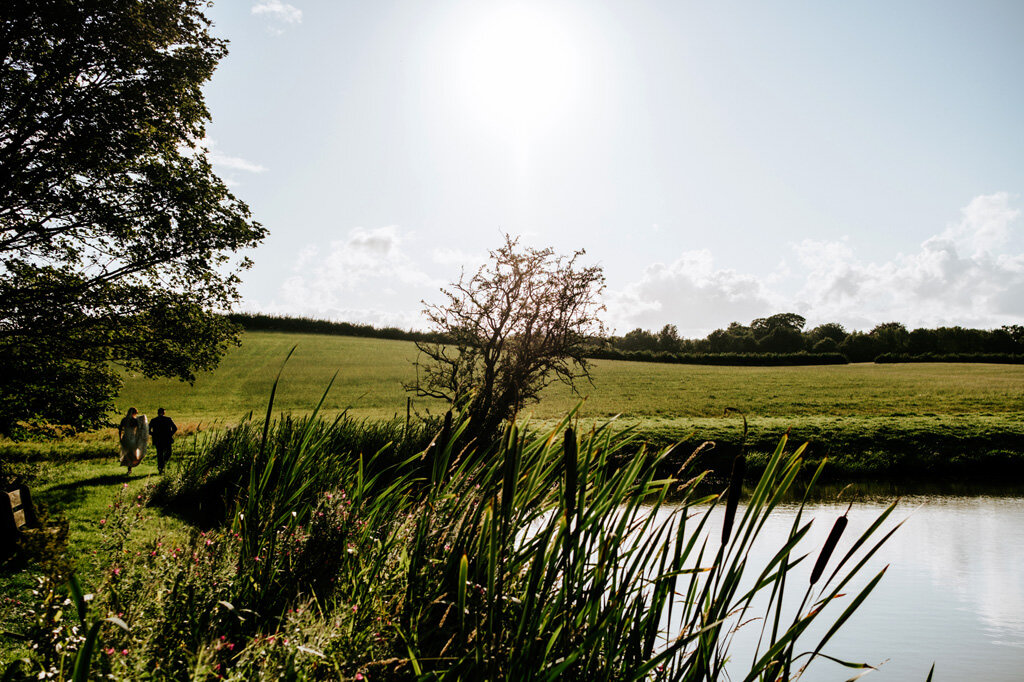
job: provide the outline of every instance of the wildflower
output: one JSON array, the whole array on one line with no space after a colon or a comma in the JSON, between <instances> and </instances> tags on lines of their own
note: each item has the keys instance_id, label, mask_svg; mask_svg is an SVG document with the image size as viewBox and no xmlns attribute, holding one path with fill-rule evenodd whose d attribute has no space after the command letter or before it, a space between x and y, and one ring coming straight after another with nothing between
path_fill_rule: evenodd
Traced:
<instances>
[{"instance_id":1,"label":"wildflower","mask_svg":"<svg viewBox=\"0 0 1024 682\"><path fill-rule=\"evenodd\" d=\"M124 656L127 656L129 652L128 649L122 649L121 653L123 657Z\"/></svg>"},{"instance_id":2,"label":"wildflower","mask_svg":"<svg viewBox=\"0 0 1024 682\"><path fill-rule=\"evenodd\" d=\"M100 523L101 526L106 524L107 520L104 518L102 518L99 523Z\"/></svg>"}]
</instances>

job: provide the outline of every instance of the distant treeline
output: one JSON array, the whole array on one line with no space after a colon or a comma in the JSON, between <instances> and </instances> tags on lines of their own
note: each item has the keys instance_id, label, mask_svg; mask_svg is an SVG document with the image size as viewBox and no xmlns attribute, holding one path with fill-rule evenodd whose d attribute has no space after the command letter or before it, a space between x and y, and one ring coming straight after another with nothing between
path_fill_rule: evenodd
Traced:
<instances>
[{"instance_id":1,"label":"distant treeline","mask_svg":"<svg viewBox=\"0 0 1024 682\"><path fill-rule=\"evenodd\" d=\"M939 362L964 363L989 363L1012 364L1024 364L1024 354L990 353L960 353L944 354L928 353L917 355L886 353L874 358L876 363Z\"/></svg>"},{"instance_id":2,"label":"distant treeline","mask_svg":"<svg viewBox=\"0 0 1024 682\"><path fill-rule=\"evenodd\" d=\"M274 331L352 336L400 340L425 341L431 342L444 340L441 335L434 333L400 329L395 327L375 327L371 325L343 322L336 322L314 318L272 315L257 313L229 313L227 318L247 330Z\"/></svg>"},{"instance_id":3,"label":"distant treeline","mask_svg":"<svg viewBox=\"0 0 1024 682\"><path fill-rule=\"evenodd\" d=\"M840 353L813 353L805 351L790 353L736 353L732 352L720 353L674 353L663 351L640 350L634 351L624 351L613 348L596 348L586 354L592 359L612 359L616 360L687 364L745 366L783 366L845 364L849 361Z\"/></svg>"},{"instance_id":4,"label":"distant treeline","mask_svg":"<svg viewBox=\"0 0 1024 682\"><path fill-rule=\"evenodd\" d=\"M806 318L794 313L780 313L766 318L759 318L746 325L734 322L724 329L717 329L701 340L680 338L676 325L665 325L658 333L638 328L620 336L612 336L607 341L607 347L626 353L639 351L700 356L707 354L780 354L809 353L815 356L830 357L837 352L851 362L867 362L883 356L899 357L901 361L936 361L940 357L959 357L958 362L1004 362L1003 358L1024 354L1024 325L1010 325L991 330L973 329L956 326L931 329L921 328L910 330L897 321L877 325L869 332L854 331L849 332L839 323L826 323L805 331Z\"/></svg>"},{"instance_id":5,"label":"distant treeline","mask_svg":"<svg viewBox=\"0 0 1024 682\"><path fill-rule=\"evenodd\" d=\"M840 364L848 362L979 362L1020 364L1024 355L1024 325L1009 325L990 330L950 327L907 329L902 323L892 322L876 325L870 332L848 331L839 323L826 323L805 331L806 318L794 313L780 313L769 317L755 319L748 326L735 322L723 329L717 329L702 339L680 338L676 325L667 324L658 333L638 328L620 336L590 339L594 347L587 354L590 358L689 364L766 366ZM443 342L446 338L436 333L310 318L249 313L231 313L227 317L247 330L296 332L432 342Z\"/></svg>"}]
</instances>

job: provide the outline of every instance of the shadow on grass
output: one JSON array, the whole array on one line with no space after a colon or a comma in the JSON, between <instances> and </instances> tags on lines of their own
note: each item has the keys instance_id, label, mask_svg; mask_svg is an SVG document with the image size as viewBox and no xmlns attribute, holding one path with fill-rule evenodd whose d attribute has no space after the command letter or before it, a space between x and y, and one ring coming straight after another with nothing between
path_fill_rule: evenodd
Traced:
<instances>
[{"instance_id":1,"label":"shadow on grass","mask_svg":"<svg viewBox=\"0 0 1024 682\"><path fill-rule=\"evenodd\" d=\"M46 503L63 507L80 506L88 494L88 488L108 487L122 484L148 477L144 473L131 476L126 476L123 472L116 474L105 474L91 477L51 486L40 496Z\"/></svg>"}]
</instances>

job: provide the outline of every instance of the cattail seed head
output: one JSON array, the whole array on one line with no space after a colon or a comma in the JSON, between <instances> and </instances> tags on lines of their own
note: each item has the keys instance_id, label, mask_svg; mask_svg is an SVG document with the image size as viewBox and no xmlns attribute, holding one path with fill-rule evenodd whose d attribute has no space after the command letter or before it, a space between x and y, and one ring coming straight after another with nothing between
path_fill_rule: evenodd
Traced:
<instances>
[{"instance_id":1,"label":"cattail seed head","mask_svg":"<svg viewBox=\"0 0 1024 682\"><path fill-rule=\"evenodd\" d=\"M810 579L811 586L821 577L830 557L834 550L847 524L847 518L845 514L837 519L821 551L812 571Z\"/></svg>"}]
</instances>

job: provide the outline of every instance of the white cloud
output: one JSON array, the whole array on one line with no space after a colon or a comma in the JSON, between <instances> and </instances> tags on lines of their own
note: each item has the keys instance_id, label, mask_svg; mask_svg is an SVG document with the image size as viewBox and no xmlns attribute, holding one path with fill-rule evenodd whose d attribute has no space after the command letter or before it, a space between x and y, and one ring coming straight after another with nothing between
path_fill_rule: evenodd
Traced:
<instances>
[{"instance_id":1,"label":"white cloud","mask_svg":"<svg viewBox=\"0 0 1024 682\"><path fill-rule=\"evenodd\" d=\"M923 242L918 251L876 263L861 261L846 243L807 240L795 245L795 251L807 275L796 299L809 317L819 320L860 320L864 323L900 321L911 326L964 325L991 327L1009 323L1024 313L1024 254L1000 253L1001 249L1010 241L1020 211L1010 208L1007 193L975 197L962 211L962 220Z\"/></svg>"},{"instance_id":2,"label":"white cloud","mask_svg":"<svg viewBox=\"0 0 1024 682\"><path fill-rule=\"evenodd\" d=\"M243 158L234 156L227 155L211 150L208 158L213 165L234 170L237 170L254 173L262 173L266 171L266 167L254 162L249 161Z\"/></svg>"},{"instance_id":3,"label":"white cloud","mask_svg":"<svg viewBox=\"0 0 1024 682\"><path fill-rule=\"evenodd\" d=\"M279 34L283 32L283 25L292 25L301 23L303 14L300 9L290 4L284 3L279 0L266 0L252 6L251 14L263 17L271 22L268 28L274 33Z\"/></svg>"},{"instance_id":4,"label":"white cloud","mask_svg":"<svg viewBox=\"0 0 1024 682\"><path fill-rule=\"evenodd\" d=\"M1011 225L1020 215L1020 210L1011 208L1009 204L1011 198L1007 192L999 192L994 194L975 197L967 206L961 209L962 219L960 223L947 228L940 237L952 240L965 250L976 256L1005 246L1011 233Z\"/></svg>"},{"instance_id":5,"label":"white cloud","mask_svg":"<svg viewBox=\"0 0 1024 682\"><path fill-rule=\"evenodd\" d=\"M406 238L396 226L369 229L360 227L350 230L344 238L331 241L324 249L317 245L308 245L301 250L295 262L293 275L282 284L277 300L262 308L266 310L340 320L407 327L421 324L419 313L421 299L432 295L444 283L429 277L404 250Z\"/></svg>"},{"instance_id":6,"label":"white cloud","mask_svg":"<svg viewBox=\"0 0 1024 682\"><path fill-rule=\"evenodd\" d=\"M809 325L835 320L852 329L869 329L880 322L899 321L910 326L962 325L989 328L1020 321L1024 314L1024 252L1013 253L1012 244L1021 242L1020 210L1012 207L1010 194L1002 192L976 197L961 210L961 219L923 242L917 251L874 263L860 259L847 238L839 241L804 240L791 246L799 266L782 265L769 275L760 278L716 267L709 251L686 252L670 265L659 263L649 266L639 280L608 296L609 320L620 334L638 325L653 330L667 323L675 323L683 334L695 337L734 321L747 322L758 316L787 310L807 316Z\"/></svg>"},{"instance_id":7,"label":"white cloud","mask_svg":"<svg viewBox=\"0 0 1024 682\"><path fill-rule=\"evenodd\" d=\"M468 252L455 248L434 248L431 253L431 260L438 265L447 266L460 266L468 272L474 270L488 261L488 254L485 252L474 253Z\"/></svg>"},{"instance_id":8,"label":"white cloud","mask_svg":"<svg viewBox=\"0 0 1024 682\"><path fill-rule=\"evenodd\" d=\"M254 173L264 173L268 168L241 157L225 154L218 149L218 142L214 139L205 137L190 145L180 145L178 149L180 153L198 157L205 156L209 162L220 169L236 170ZM229 179L227 184L236 184Z\"/></svg>"},{"instance_id":9,"label":"white cloud","mask_svg":"<svg viewBox=\"0 0 1024 682\"><path fill-rule=\"evenodd\" d=\"M757 278L725 269L716 269L710 251L702 250L683 253L676 261L668 265L656 263L647 268L640 280L630 284L621 291L608 293L607 298L610 325L620 334L635 327L658 328L667 323L675 323L683 336L702 336L712 329L726 325L732 321L743 321L774 311L773 296Z\"/></svg>"},{"instance_id":10,"label":"white cloud","mask_svg":"<svg viewBox=\"0 0 1024 682\"><path fill-rule=\"evenodd\" d=\"M216 169L221 176L225 184L230 187L237 187L243 184L234 177L225 174L225 171L239 171L259 174L267 171L266 167L241 157L226 154L219 150L216 140L209 138L204 138L197 141L190 146L182 145L178 148L181 153L199 157L205 157Z\"/></svg>"}]
</instances>

